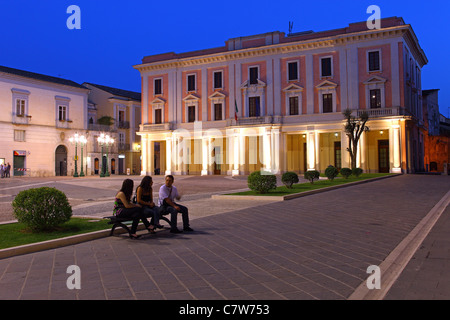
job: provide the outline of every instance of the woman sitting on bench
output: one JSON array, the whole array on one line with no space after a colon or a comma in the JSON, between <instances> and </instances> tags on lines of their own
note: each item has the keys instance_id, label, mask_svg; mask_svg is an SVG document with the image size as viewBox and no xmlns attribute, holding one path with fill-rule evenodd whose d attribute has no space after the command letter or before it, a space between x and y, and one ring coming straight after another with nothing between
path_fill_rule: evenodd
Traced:
<instances>
[{"instance_id":1,"label":"woman sitting on bench","mask_svg":"<svg viewBox=\"0 0 450 320\"><path fill-rule=\"evenodd\" d=\"M163 226L159 224L159 209L153 201L153 192L152 188L153 182L152 178L149 176L145 176L142 180L140 185L136 188L136 202L143 207L145 217L152 217L149 229L150 233L155 233L154 229L157 228L163 229Z\"/></svg>"},{"instance_id":2,"label":"woman sitting on bench","mask_svg":"<svg viewBox=\"0 0 450 320\"><path fill-rule=\"evenodd\" d=\"M143 222L146 228L149 232L153 232L150 228L150 224L146 218L142 207L139 205L131 203L131 197L133 192L133 188L134 182L130 179L125 179L123 182L122 187L115 197L114 209L113 212L115 216L121 219L128 219L132 220L132 223L130 237L132 239L137 239L141 236L136 235L136 231L140 219Z\"/></svg>"}]
</instances>

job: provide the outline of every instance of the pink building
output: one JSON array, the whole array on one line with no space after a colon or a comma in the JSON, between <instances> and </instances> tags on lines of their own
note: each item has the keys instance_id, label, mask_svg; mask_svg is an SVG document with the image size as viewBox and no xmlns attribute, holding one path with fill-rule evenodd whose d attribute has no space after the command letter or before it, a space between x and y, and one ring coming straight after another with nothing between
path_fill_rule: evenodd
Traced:
<instances>
[{"instance_id":1,"label":"pink building","mask_svg":"<svg viewBox=\"0 0 450 320\"><path fill-rule=\"evenodd\" d=\"M381 20L381 29L368 29L365 21L351 24L345 28L319 32L305 32L286 35L279 31L230 39L222 47L183 53L168 53L144 57L141 64L134 66L142 75L142 122L138 133L142 139L142 174L166 173L183 174L245 174L261 169L277 173L288 171L302 172L314 169L322 171L330 164L339 167L350 167L350 161L347 150L348 140L344 132L343 110L351 108L356 116L362 110L370 114L369 131L364 134L360 142L358 165L367 172L415 172L419 165L419 157L423 157L423 135L418 128L423 122L421 94L421 69L428 61L411 26L405 23L402 18L393 17Z\"/></svg>"}]
</instances>

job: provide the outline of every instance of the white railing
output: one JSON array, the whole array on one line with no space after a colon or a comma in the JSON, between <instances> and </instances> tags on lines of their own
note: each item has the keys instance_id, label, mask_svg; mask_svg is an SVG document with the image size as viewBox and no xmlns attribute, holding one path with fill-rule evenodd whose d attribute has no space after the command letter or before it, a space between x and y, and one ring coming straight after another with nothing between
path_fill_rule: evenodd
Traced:
<instances>
[{"instance_id":1,"label":"white railing","mask_svg":"<svg viewBox=\"0 0 450 320\"><path fill-rule=\"evenodd\" d=\"M145 124L142 126L144 131L156 131L171 130L171 124L169 123L163 123L159 124Z\"/></svg>"},{"instance_id":2,"label":"white railing","mask_svg":"<svg viewBox=\"0 0 450 320\"><path fill-rule=\"evenodd\" d=\"M364 112L367 112L369 115L369 117L381 117L394 116L405 115L407 114L405 108L399 107L396 107L392 108L380 108L364 110L356 110L356 113L358 117Z\"/></svg>"}]
</instances>

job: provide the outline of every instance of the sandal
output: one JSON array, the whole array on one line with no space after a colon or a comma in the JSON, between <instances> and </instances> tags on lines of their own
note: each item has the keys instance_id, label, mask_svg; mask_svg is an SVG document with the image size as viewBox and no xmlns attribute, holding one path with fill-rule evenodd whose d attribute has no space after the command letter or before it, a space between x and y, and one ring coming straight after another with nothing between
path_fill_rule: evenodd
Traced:
<instances>
[{"instance_id":1,"label":"sandal","mask_svg":"<svg viewBox=\"0 0 450 320\"><path fill-rule=\"evenodd\" d=\"M155 228L155 226L151 225L147 228L146 228L150 234L154 234L156 233Z\"/></svg>"},{"instance_id":2,"label":"sandal","mask_svg":"<svg viewBox=\"0 0 450 320\"><path fill-rule=\"evenodd\" d=\"M136 240L140 238L142 236L140 235L133 235L131 234L129 235L130 239Z\"/></svg>"}]
</instances>

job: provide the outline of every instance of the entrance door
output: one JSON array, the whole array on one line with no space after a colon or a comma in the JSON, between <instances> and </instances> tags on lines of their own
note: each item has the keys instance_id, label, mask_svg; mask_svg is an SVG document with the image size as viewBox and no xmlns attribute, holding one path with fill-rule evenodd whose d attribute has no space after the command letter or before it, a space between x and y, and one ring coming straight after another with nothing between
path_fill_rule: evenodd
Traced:
<instances>
[{"instance_id":1,"label":"entrance door","mask_svg":"<svg viewBox=\"0 0 450 320\"><path fill-rule=\"evenodd\" d=\"M303 143L303 172L306 172L307 170L307 143Z\"/></svg>"},{"instance_id":2,"label":"entrance door","mask_svg":"<svg viewBox=\"0 0 450 320\"><path fill-rule=\"evenodd\" d=\"M103 156L102 159L102 164L101 173L104 175L106 173L107 169L107 160L106 156Z\"/></svg>"},{"instance_id":3,"label":"entrance door","mask_svg":"<svg viewBox=\"0 0 450 320\"><path fill-rule=\"evenodd\" d=\"M24 175L24 171L23 170L25 166L25 156L22 156L14 155L13 160L14 176L22 176Z\"/></svg>"},{"instance_id":4,"label":"entrance door","mask_svg":"<svg viewBox=\"0 0 450 320\"><path fill-rule=\"evenodd\" d=\"M96 158L94 160L94 174L97 174L95 175L99 174L99 160L100 159Z\"/></svg>"},{"instance_id":5,"label":"entrance door","mask_svg":"<svg viewBox=\"0 0 450 320\"><path fill-rule=\"evenodd\" d=\"M119 170L119 174L124 174L124 158L120 158L119 156L119 166L118 164Z\"/></svg>"},{"instance_id":6,"label":"entrance door","mask_svg":"<svg viewBox=\"0 0 450 320\"><path fill-rule=\"evenodd\" d=\"M336 168L340 170L341 168L341 142L339 141L335 141L334 144L335 166Z\"/></svg>"},{"instance_id":7,"label":"entrance door","mask_svg":"<svg viewBox=\"0 0 450 320\"><path fill-rule=\"evenodd\" d=\"M389 173L389 140L378 140L378 156L379 172L382 173Z\"/></svg>"},{"instance_id":8,"label":"entrance door","mask_svg":"<svg viewBox=\"0 0 450 320\"><path fill-rule=\"evenodd\" d=\"M111 174L115 174L115 159L111 159Z\"/></svg>"},{"instance_id":9,"label":"entrance door","mask_svg":"<svg viewBox=\"0 0 450 320\"><path fill-rule=\"evenodd\" d=\"M160 142L154 142L154 174L156 175L160 175Z\"/></svg>"},{"instance_id":10,"label":"entrance door","mask_svg":"<svg viewBox=\"0 0 450 320\"><path fill-rule=\"evenodd\" d=\"M61 145L59 146L58 146L55 152L55 175L58 176L67 176L67 150L65 146Z\"/></svg>"},{"instance_id":11,"label":"entrance door","mask_svg":"<svg viewBox=\"0 0 450 320\"><path fill-rule=\"evenodd\" d=\"M221 173L221 160L220 147L214 147L213 151L214 163L213 165L214 175L220 175Z\"/></svg>"}]
</instances>

